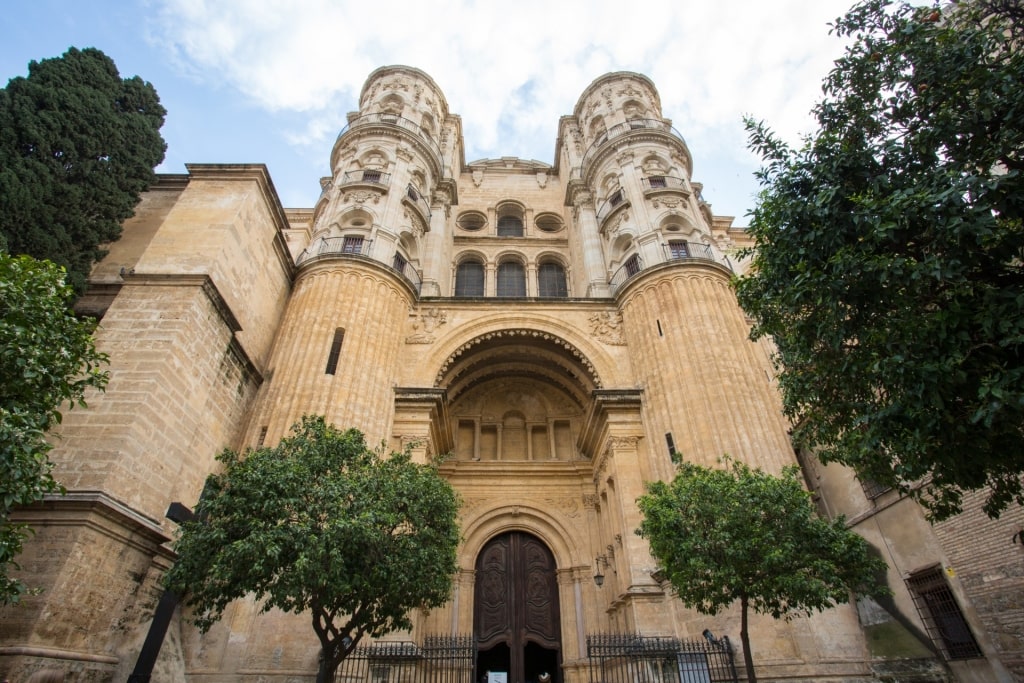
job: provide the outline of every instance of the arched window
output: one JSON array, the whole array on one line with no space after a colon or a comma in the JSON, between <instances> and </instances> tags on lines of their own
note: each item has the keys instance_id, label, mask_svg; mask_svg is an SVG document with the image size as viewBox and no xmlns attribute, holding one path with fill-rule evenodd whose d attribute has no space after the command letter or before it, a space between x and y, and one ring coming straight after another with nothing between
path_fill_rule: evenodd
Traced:
<instances>
[{"instance_id":1,"label":"arched window","mask_svg":"<svg viewBox=\"0 0 1024 683\"><path fill-rule=\"evenodd\" d=\"M484 266L480 261L473 259L467 259L458 264L456 275L455 296L484 296Z\"/></svg>"},{"instance_id":2,"label":"arched window","mask_svg":"<svg viewBox=\"0 0 1024 683\"><path fill-rule=\"evenodd\" d=\"M564 298L568 296L565 272L561 264L554 262L547 262L539 264L538 273L538 293L540 297L555 297Z\"/></svg>"},{"instance_id":3,"label":"arched window","mask_svg":"<svg viewBox=\"0 0 1024 683\"><path fill-rule=\"evenodd\" d=\"M497 273L497 296L508 297L526 297L525 274L523 265L514 261L505 261L499 265Z\"/></svg>"},{"instance_id":4,"label":"arched window","mask_svg":"<svg viewBox=\"0 0 1024 683\"><path fill-rule=\"evenodd\" d=\"M523 237L523 222L520 217L513 215L506 215L499 218L497 224L497 235L501 237Z\"/></svg>"}]
</instances>

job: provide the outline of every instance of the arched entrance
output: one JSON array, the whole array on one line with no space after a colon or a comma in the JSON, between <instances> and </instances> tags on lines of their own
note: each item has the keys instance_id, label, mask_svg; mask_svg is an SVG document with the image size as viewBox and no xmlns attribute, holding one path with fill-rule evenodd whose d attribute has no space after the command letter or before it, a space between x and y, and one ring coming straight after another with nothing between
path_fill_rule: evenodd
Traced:
<instances>
[{"instance_id":1,"label":"arched entrance","mask_svg":"<svg viewBox=\"0 0 1024 683\"><path fill-rule=\"evenodd\" d=\"M487 543L477 557L474 608L474 629L478 642L477 683L487 683L487 672L508 672L508 683L547 683L542 674L549 674L551 683L561 683L560 660L560 622L558 589L554 557L546 545L536 537L524 532L510 532L497 537Z\"/></svg>"}]
</instances>

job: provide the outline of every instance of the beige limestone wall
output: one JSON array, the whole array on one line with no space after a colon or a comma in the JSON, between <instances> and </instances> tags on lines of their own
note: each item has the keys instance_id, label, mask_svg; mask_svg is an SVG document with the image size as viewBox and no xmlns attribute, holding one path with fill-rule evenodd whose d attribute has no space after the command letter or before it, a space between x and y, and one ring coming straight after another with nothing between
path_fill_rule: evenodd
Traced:
<instances>
[{"instance_id":1,"label":"beige limestone wall","mask_svg":"<svg viewBox=\"0 0 1024 683\"><path fill-rule=\"evenodd\" d=\"M97 347L111 356L110 381L104 394L90 396L88 409L68 410L50 458L56 463L55 477L70 490L100 490L154 520L161 520L169 502L176 500L194 504L207 474L215 468L214 457L223 447L232 445L259 379L232 345L232 333L218 308L215 293L204 278L150 281L137 274L113 302L97 334Z\"/></svg>"},{"instance_id":2,"label":"beige limestone wall","mask_svg":"<svg viewBox=\"0 0 1024 683\"><path fill-rule=\"evenodd\" d=\"M730 288L727 275L716 268L701 264L684 264L643 274L619 296L630 354L637 369L637 383L644 391L647 434L667 460L666 433L672 433L676 448L686 460L713 467L723 454L774 473L794 461L779 398L763 366L763 354L747 337L749 328Z\"/></svg>"},{"instance_id":3,"label":"beige limestone wall","mask_svg":"<svg viewBox=\"0 0 1024 683\"><path fill-rule=\"evenodd\" d=\"M208 275L238 322L237 338L254 364L261 369L266 367L269 351L288 295L293 266L283 235L287 222L265 167L261 165L189 165L190 181L136 265L136 274L155 275Z\"/></svg>"},{"instance_id":4,"label":"beige limestone wall","mask_svg":"<svg viewBox=\"0 0 1024 683\"><path fill-rule=\"evenodd\" d=\"M394 387L404 361L399 356L403 330L413 296L412 291L393 273L379 264L349 259L333 259L306 265L297 280L273 350L268 379L249 424L246 445L255 446L262 429L266 427L265 444L274 445L305 414L322 414L330 422L343 428L355 427L363 431L371 447L391 435L389 427L394 408ZM325 373L332 341L338 327L345 331L336 373Z\"/></svg>"}]
</instances>

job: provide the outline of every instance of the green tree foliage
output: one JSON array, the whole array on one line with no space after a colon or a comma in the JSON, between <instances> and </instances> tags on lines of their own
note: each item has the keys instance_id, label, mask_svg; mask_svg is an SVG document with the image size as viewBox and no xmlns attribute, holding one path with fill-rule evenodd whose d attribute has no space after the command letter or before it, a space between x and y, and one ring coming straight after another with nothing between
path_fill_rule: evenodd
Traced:
<instances>
[{"instance_id":1,"label":"green tree foliage","mask_svg":"<svg viewBox=\"0 0 1024 683\"><path fill-rule=\"evenodd\" d=\"M711 616L738 600L741 608L741 637L748 682L756 683L748 632L748 609L779 619L820 611L849 600L851 591L867 594L886 591L875 578L885 571L885 562L871 554L866 540L848 529L842 516L831 521L818 517L810 497L801 484L796 466L785 469L780 478L731 460L728 470L710 468L680 462L673 482L651 482L638 504L644 518L636 533L649 541L651 552L684 605Z\"/></svg>"},{"instance_id":2,"label":"green tree foliage","mask_svg":"<svg viewBox=\"0 0 1024 683\"><path fill-rule=\"evenodd\" d=\"M10 514L14 507L38 502L47 493L63 490L51 475L52 465L46 456L52 447L44 434L61 420L61 406L84 405L84 395L89 388L103 389L109 374L99 368L108 361L105 355L96 351L91 334L93 330L93 321L77 319L68 308L74 292L64 283L65 271L51 263L37 261L27 256L13 257L0 252L0 604L16 603L27 589L23 581L10 576L10 570L19 568L15 560L30 529L24 524L10 521Z\"/></svg>"},{"instance_id":3,"label":"green tree foliage","mask_svg":"<svg viewBox=\"0 0 1024 683\"><path fill-rule=\"evenodd\" d=\"M52 261L66 268L71 285L80 293L93 263L105 254L98 246L120 237L121 223L132 215L140 195L153 179L153 170L163 159L166 146L159 132L166 114L153 87L138 77L122 80L113 61L98 49L69 49L62 57L30 62L28 76L13 78L0 93L0 249Z\"/></svg>"},{"instance_id":4,"label":"green tree foliage","mask_svg":"<svg viewBox=\"0 0 1024 683\"><path fill-rule=\"evenodd\" d=\"M278 609L295 613L309 612L324 654L317 680L324 683L364 635L375 636L410 627L409 610L441 606L449 597L459 539L457 494L433 466L412 463L409 452L385 457L368 449L359 430L341 431L326 424L322 417L305 417L279 445L247 452L244 456L227 449L219 456L226 470L210 477L196 510L197 519L183 525L176 547L180 559L167 576L168 587L181 594L194 611L193 621L204 631L210 628L231 601L249 594L262 601L262 610Z\"/></svg>"},{"instance_id":5,"label":"green tree foliage","mask_svg":"<svg viewBox=\"0 0 1024 683\"><path fill-rule=\"evenodd\" d=\"M785 410L797 426L794 435L797 445L815 447L822 461L846 463L862 476L915 495L937 520L959 512L966 490L987 490L986 512L993 517L1015 501L1023 504L1024 440L1024 176L1024 52L1020 27L1001 1L918 7L881 0L867 0L838 20L834 32L852 42L824 83L824 100L814 108L819 128L798 150L785 146L761 123L747 121L751 144L764 158L759 202L751 217L750 233L756 241L750 272L736 283L740 304L755 320L754 337L771 336L776 344Z\"/></svg>"}]
</instances>

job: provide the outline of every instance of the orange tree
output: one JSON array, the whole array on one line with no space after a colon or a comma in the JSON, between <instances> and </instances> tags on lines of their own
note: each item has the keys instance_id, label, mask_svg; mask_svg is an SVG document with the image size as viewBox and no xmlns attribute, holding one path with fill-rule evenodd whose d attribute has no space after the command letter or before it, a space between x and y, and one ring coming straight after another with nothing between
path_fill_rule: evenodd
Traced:
<instances>
[{"instance_id":1,"label":"orange tree","mask_svg":"<svg viewBox=\"0 0 1024 683\"><path fill-rule=\"evenodd\" d=\"M342 431L327 424L322 417L306 417L276 447L253 450L242 455L227 449L220 456L225 472L210 476L193 520L183 524L175 548L180 557L165 579L169 589L184 595L184 602L193 609L192 620L204 632L217 621L230 601L249 595L262 602L263 612L273 609L308 614L323 650L317 683L326 683L363 636L375 636L412 627L408 614L412 609L436 607L447 601L456 564L458 497L434 465L412 463L410 453L392 453L388 458L368 449L359 430Z\"/></svg>"},{"instance_id":2,"label":"orange tree","mask_svg":"<svg viewBox=\"0 0 1024 683\"><path fill-rule=\"evenodd\" d=\"M799 481L796 466L785 469L780 478L731 460L728 469L708 468L689 463L679 463L673 482L649 482L646 494L637 500L644 519L636 533L648 540L652 554L684 605L711 616L738 601L741 609L741 640L748 682L757 683L748 632L748 610L784 619L820 611L849 600L851 592L886 593L878 578L887 565L871 553L866 540L847 528L842 516L831 521L818 517L810 497Z\"/></svg>"}]
</instances>

